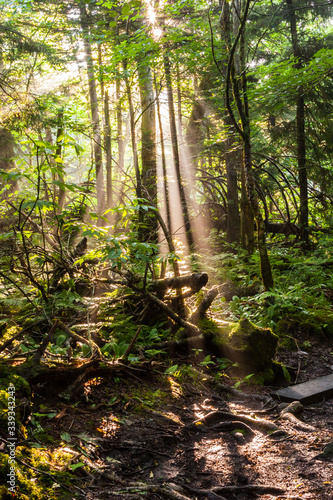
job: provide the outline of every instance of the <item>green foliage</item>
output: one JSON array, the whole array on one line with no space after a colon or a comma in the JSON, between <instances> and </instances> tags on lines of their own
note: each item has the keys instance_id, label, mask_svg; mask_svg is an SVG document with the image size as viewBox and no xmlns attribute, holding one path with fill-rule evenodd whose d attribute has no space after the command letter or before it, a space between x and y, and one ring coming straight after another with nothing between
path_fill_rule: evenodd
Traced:
<instances>
[{"instance_id":1,"label":"green foliage","mask_svg":"<svg viewBox=\"0 0 333 500\"><path fill-rule=\"evenodd\" d=\"M253 297L246 297L242 298L235 296L229 304L222 302L223 309L229 312L230 319L243 318L249 318L260 326L269 327L281 335L294 332L301 331L318 335L323 334L333 335L333 313L330 299L333 288L333 283L331 269L332 262L331 237L324 236L319 238L314 250L305 254L297 247L285 249L281 247L271 249L270 257L275 279L275 287L273 291L259 293ZM227 275L240 286L248 286L257 275L259 271L257 255L244 259L237 255L224 258L228 266Z\"/></svg>"}]
</instances>

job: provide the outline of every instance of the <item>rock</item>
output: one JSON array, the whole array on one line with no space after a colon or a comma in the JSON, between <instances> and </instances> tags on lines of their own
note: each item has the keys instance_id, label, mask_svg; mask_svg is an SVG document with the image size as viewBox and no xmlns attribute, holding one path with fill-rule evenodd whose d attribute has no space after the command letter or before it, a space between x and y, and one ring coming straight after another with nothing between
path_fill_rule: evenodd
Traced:
<instances>
[{"instance_id":1,"label":"rock","mask_svg":"<svg viewBox=\"0 0 333 500\"><path fill-rule=\"evenodd\" d=\"M325 445L325 446L322 453L325 456L333 456L333 441L332 441Z\"/></svg>"}]
</instances>

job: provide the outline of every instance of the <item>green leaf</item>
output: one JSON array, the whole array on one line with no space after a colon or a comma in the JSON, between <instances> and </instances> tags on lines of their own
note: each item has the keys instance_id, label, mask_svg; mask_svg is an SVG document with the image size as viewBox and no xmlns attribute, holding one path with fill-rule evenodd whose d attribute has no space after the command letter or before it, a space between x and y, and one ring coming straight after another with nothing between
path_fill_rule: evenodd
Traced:
<instances>
[{"instance_id":1,"label":"green leaf","mask_svg":"<svg viewBox=\"0 0 333 500\"><path fill-rule=\"evenodd\" d=\"M172 365L172 366L166 369L164 373L167 374L174 374L178 369L178 364L174 365Z\"/></svg>"},{"instance_id":2,"label":"green leaf","mask_svg":"<svg viewBox=\"0 0 333 500\"><path fill-rule=\"evenodd\" d=\"M76 469L81 467L84 466L84 463L80 462L76 464L72 464L68 466L72 469L73 472Z\"/></svg>"},{"instance_id":3,"label":"green leaf","mask_svg":"<svg viewBox=\"0 0 333 500\"><path fill-rule=\"evenodd\" d=\"M129 4L125 4L122 8L122 15L127 18L130 13L131 8Z\"/></svg>"},{"instance_id":4,"label":"green leaf","mask_svg":"<svg viewBox=\"0 0 333 500\"><path fill-rule=\"evenodd\" d=\"M66 442L69 443L71 442L71 437L69 433L68 432L64 432L60 434L61 439Z\"/></svg>"}]
</instances>

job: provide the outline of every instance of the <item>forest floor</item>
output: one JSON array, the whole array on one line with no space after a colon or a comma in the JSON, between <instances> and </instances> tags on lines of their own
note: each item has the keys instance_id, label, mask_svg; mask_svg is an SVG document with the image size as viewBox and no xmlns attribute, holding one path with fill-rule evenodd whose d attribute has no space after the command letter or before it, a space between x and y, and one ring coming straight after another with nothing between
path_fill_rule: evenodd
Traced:
<instances>
[{"instance_id":1,"label":"forest floor","mask_svg":"<svg viewBox=\"0 0 333 500\"><path fill-rule=\"evenodd\" d=\"M166 366L156 361L143 371L128 368L120 375L107 379L97 379L85 384L85 397L73 406L43 396L43 412L55 412L53 418L44 418L41 423L45 432L58 442L63 441L65 450L73 454L73 463L85 464L75 470L77 481L73 481L72 493L90 500L147 498L153 500L168 498L183 499L239 500L262 499L285 499L331 500L333 496L333 454L320 456L325 445L333 440L333 398L305 406L301 421L284 420L279 415L279 404L269 396L274 388L242 384L240 388L246 398L217 389L203 368L199 366L197 370L181 370L172 374L165 374ZM299 354L285 350L279 350L278 359L295 370L300 382L333 373L333 342L328 340L305 339L308 343L308 353ZM237 415L253 417L245 424L228 425L219 419L227 411L235 414L234 420L238 421ZM194 423L208 414L217 411L213 425ZM234 385L235 381L226 374L221 380L226 387ZM268 432L267 422L275 424L282 432ZM67 493L58 489L59 498L68 498ZM182 359L174 362L190 364L191 360ZM38 411L39 405L36 401L34 412Z\"/></svg>"}]
</instances>

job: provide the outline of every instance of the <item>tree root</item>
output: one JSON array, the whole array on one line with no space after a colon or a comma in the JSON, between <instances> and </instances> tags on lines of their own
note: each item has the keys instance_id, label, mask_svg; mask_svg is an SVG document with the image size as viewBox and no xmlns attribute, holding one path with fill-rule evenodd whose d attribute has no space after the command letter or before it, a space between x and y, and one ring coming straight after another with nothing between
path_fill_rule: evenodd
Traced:
<instances>
[{"instance_id":1,"label":"tree root","mask_svg":"<svg viewBox=\"0 0 333 500\"><path fill-rule=\"evenodd\" d=\"M164 498L172 500L190 500L190 498L172 488L168 485L161 486L155 485L144 484L139 482L135 483L135 482L128 484L127 481L127 486L118 490L112 490L112 495L123 495L127 498L134 498L135 493L139 493L141 499L144 493L155 493L159 495ZM113 481L112 476L104 475L104 476Z\"/></svg>"},{"instance_id":2,"label":"tree root","mask_svg":"<svg viewBox=\"0 0 333 500\"><path fill-rule=\"evenodd\" d=\"M194 493L208 496L211 493L223 494L244 493L253 493L262 495L269 494L275 496L279 496L285 493L284 489L271 486L267 485L255 485L233 486L218 486L208 490L199 489L184 485L184 488L189 491Z\"/></svg>"},{"instance_id":3,"label":"tree root","mask_svg":"<svg viewBox=\"0 0 333 500\"><path fill-rule=\"evenodd\" d=\"M314 427L301 421L297 416L301 414L304 408L302 404L298 401L294 401L291 403L280 412L280 419L287 420L292 423L292 425L302 431L306 431L311 432L315 431Z\"/></svg>"},{"instance_id":4,"label":"tree root","mask_svg":"<svg viewBox=\"0 0 333 500\"><path fill-rule=\"evenodd\" d=\"M222 425L221 430L223 430L223 422L227 421L228 422L232 421L232 422L236 428L238 422L245 424L250 427L269 434L280 430L278 426L266 420L258 419L254 419L250 417L217 410L209 413L204 417L197 420L184 427L190 430L199 429L203 426L210 428L218 429L220 424Z\"/></svg>"}]
</instances>

